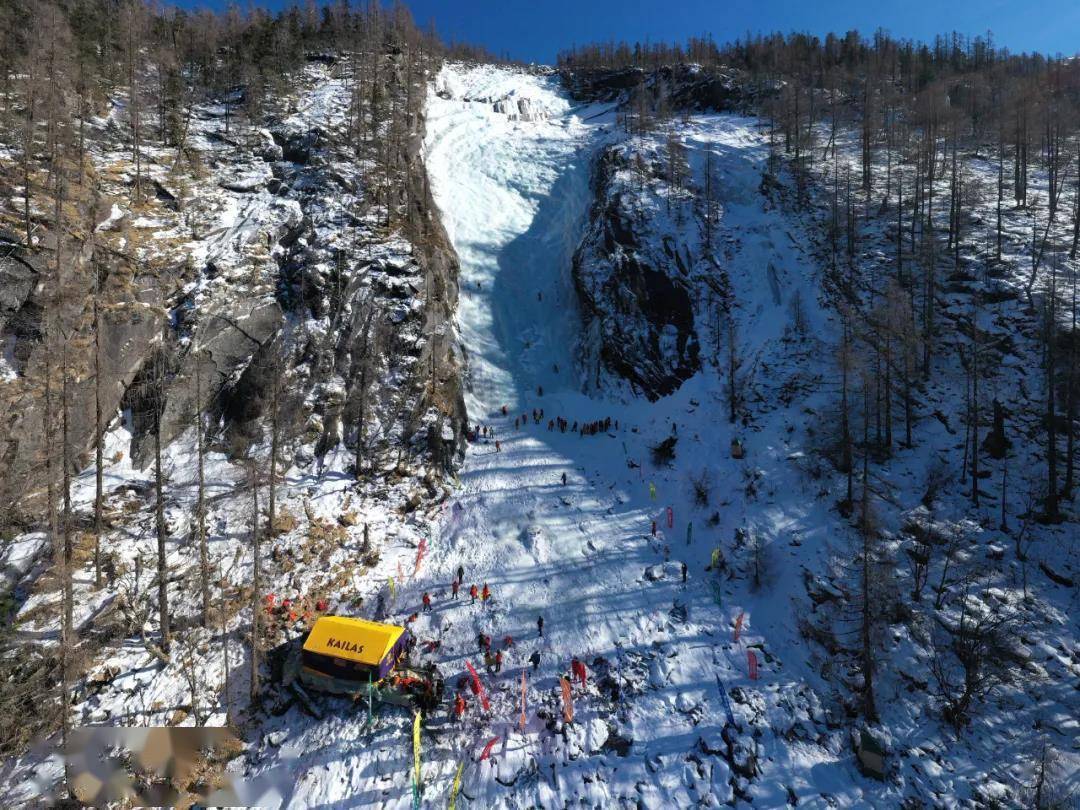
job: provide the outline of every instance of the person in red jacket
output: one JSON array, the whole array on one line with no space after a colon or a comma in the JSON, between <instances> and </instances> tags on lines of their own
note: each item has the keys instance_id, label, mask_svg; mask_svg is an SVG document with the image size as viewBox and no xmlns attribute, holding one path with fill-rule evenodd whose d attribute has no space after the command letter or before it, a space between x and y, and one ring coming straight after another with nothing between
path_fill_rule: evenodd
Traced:
<instances>
[{"instance_id":1,"label":"person in red jacket","mask_svg":"<svg viewBox=\"0 0 1080 810\"><path fill-rule=\"evenodd\" d=\"M458 693L455 699L453 709L455 716L460 720L462 719L467 707L466 701L461 693Z\"/></svg>"},{"instance_id":2,"label":"person in red jacket","mask_svg":"<svg viewBox=\"0 0 1080 810\"><path fill-rule=\"evenodd\" d=\"M422 596L423 610L425 612L431 612L431 598L429 593L425 591Z\"/></svg>"},{"instance_id":3,"label":"person in red jacket","mask_svg":"<svg viewBox=\"0 0 1080 810\"><path fill-rule=\"evenodd\" d=\"M494 670L497 675L501 670L503 659L503 654L501 650L496 652L494 663Z\"/></svg>"},{"instance_id":4,"label":"person in red jacket","mask_svg":"<svg viewBox=\"0 0 1080 810\"><path fill-rule=\"evenodd\" d=\"M514 643L513 637L509 635L506 635L503 640L503 645L504 649L508 649L512 647Z\"/></svg>"},{"instance_id":5,"label":"person in red jacket","mask_svg":"<svg viewBox=\"0 0 1080 810\"><path fill-rule=\"evenodd\" d=\"M452 582L452 597L455 601L458 597L460 586L460 582L455 578Z\"/></svg>"},{"instance_id":6,"label":"person in red jacket","mask_svg":"<svg viewBox=\"0 0 1080 810\"><path fill-rule=\"evenodd\" d=\"M469 591L472 603L475 603L479 592L476 584L472 584Z\"/></svg>"},{"instance_id":7,"label":"person in red jacket","mask_svg":"<svg viewBox=\"0 0 1080 810\"><path fill-rule=\"evenodd\" d=\"M481 600L485 602L491 598L491 593L488 584L484 583L481 596Z\"/></svg>"},{"instance_id":8,"label":"person in red jacket","mask_svg":"<svg viewBox=\"0 0 1080 810\"><path fill-rule=\"evenodd\" d=\"M571 669L573 678L579 681L582 687L585 687L587 678L586 670L584 664L576 657L572 659Z\"/></svg>"}]
</instances>

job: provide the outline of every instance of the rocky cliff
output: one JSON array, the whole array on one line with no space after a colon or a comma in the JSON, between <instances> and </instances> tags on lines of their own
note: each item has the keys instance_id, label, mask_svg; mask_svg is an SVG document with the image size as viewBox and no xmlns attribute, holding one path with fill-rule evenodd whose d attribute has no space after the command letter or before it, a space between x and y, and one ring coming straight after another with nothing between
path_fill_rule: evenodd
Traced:
<instances>
[{"instance_id":1,"label":"rocky cliff","mask_svg":"<svg viewBox=\"0 0 1080 810\"><path fill-rule=\"evenodd\" d=\"M17 200L10 198L0 248L0 328L5 346L1 390L9 414L0 426L0 452L9 469L4 502L13 503L43 481L45 424L59 425L61 379L65 374L71 463L81 467L95 442L97 397L106 427L125 420L133 434L131 452L139 466L150 462L155 423L166 446L193 426L196 413L210 413L213 437L238 458L259 437L271 387L279 381L287 395L297 463L306 466L343 443L373 473L412 458L443 471L452 467L463 448L462 354L451 322L457 295L457 262L433 208L420 152L423 112L411 109L392 136L361 135L352 109L354 80L349 64L319 59L286 80L283 91L250 115L241 89L193 105L185 141L173 147L142 145L138 173L133 165L125 99L112 97L88 124L85 181L68 191L61 222L43 210L30 248L17 230ZM385 54L378 79L386 100L422 97L421 83L392 52ZM95 317L100 325L96 343L88 338Z\"/></svg>"},{"instance_id":2,"label":"rocky cliff","mask_svg":"<svg viewBox=\"0 0 1080 810\"><path fill-rule=\"evenodd\" d=\"M651 400L671 393L700 368L699 345L695 324L693 289L689 273L692 260L673 221L665 221L663 208L650 204L643 185L636 184L632 153L625 144L608 146L597 159L593 180L595 199L590 215L590 223L574 259L573 276L586 321L586 368L593 384L602 385L602 369L623 378ZM651 184L653 168L642 163L637 170L649 173Z\"/></svg>"}]
</instances>

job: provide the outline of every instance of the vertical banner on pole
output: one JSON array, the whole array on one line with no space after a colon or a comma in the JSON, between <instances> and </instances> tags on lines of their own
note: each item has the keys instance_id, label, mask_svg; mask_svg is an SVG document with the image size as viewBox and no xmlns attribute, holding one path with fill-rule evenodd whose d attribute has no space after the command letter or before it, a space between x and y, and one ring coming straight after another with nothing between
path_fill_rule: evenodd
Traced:
<instances>
[{"instance_id":1,"label":"vertical banner on pole","mask_svg":"<svg viewBox=\"0 0 1080 810\"><path fill-rule=\"evenodd\" d=\"M572 722L574 716L570 682L564 677L560 678L564 707L564 720L568 723Z\"/></svg>"},{"instance_id":2,"label":"vertical banner on pole","mask_svg":"<svg viewBox=\"0 0 1080 810\"><path fill-rule=\"evenodd\" d=\"M757 658L753 650L748 650L748 660L749 676L751 680L758 680L758 665Z\"/></svg>"},{"instance_id":3,"label":"vertical banner on pole","mask_svg":"<svg viewBox=\"0 0 1080 810\"><path fill-rule=\"evenodd\" d=\"M673 508L669 505L666 510L667 520L667 524L669 529L673 528Z\"/></svg>"},{"instance_id":4,"label":"vertical banner on pole","mask_svg":"<svg viewBox=\"0 0 1080 810\"><path fill-rule=\"evenodd\" d=\"M520 713L520 728L523 733L526 725L526 675L524 669L521 674L521 690Z\"/></svg>"},{"instance_id":5,"label":"vertical banner on pole","mask_svg":"<svg viewBox=\"0 0 1080 810\"><path fill-rule=\"evenodd\" d=\"M459 764L452 784L448 806L448 810L456 810L456 798L461 787L462 777L465 764L465 760L462 760Z\"/></svg>"},{"instance_id":6,"label":"vertical banner on pole","mask_svg":"<svg viewBox=\"0 0 1080 810\"><path fill-rule=\"evenodd\" d=\"M728 723L734 726L735 722L733 714L725 685L719 675L716 676L719 690L724 707L726 716Z\"/></svg>"},{"instance_id":7,"label":"vertical banner on pole","mask_svg":"<svg viewBox=\"0 0 1080 810\"><path fill-rule=\"evenodd\" d=\"M497 736L490 739L486 744L478 761L483 762L489 757L492 750L500 738Z\"/></svg>"},{"instance_id":8,"label":"vertical banner on pole","mask_svg":"<svg viewBox=\"0 0 1080 810\"><path fill-rule=\"evenodd\" d=\"M745 616L744 612L740 612L736 620L733 639L736 644L739 640Z\"/></svg>"},{"instance_id":9,"label":"vertical banner on pole","mask_svg":"<svg viewBox=\"0 0 1080 810\"><path fill-rule=\"evenodd\" d=\"M414 572L413 576L415 577L418 572L427 547L427 542L426 538L422 538L418 547L418 550L415 562Z\"/></svg>"},{"instance_id":10,"label":"vertical banner on pole","mask_svg":"<svg viewBox=\"0 0 1080 810\"><path fill-rule=\"evenodd\" d=\"M417 712L414 718L413 731L414 757L414 777L418 793L421 785L421 739L420 735L421 723L421 712Z\"/></svg>"},{"instance_id":11,"label":"vertical banner on pole","mask_svg":"<svg viewBox=\"0 0 1080 810\"><path fill-rule=\"evenodd\" d=\"M475 669L470 661L466 661L466 665L471 675L475 690L479 696L482 704L485 711L490 711L490 705L487 695Z\"/></svg>"}]
</instances>

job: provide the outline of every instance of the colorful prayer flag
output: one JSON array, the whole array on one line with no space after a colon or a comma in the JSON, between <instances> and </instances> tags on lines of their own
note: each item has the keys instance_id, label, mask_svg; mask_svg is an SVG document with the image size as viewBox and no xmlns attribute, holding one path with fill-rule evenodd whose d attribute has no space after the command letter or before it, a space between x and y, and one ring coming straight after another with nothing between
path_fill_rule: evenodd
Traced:
<instances>
[{"instance_id":1,"label":"colorful prayer flag","mask_svg":"<svg viewBox=\"0 0 1080 810\"><path fill-rule=\"evenodd\" d=\"M456 798L461 786L463 772L466 762L462 760L459 765L452 784L448 807L448 810L456 810Z\"/></svg>"}]
</instances>

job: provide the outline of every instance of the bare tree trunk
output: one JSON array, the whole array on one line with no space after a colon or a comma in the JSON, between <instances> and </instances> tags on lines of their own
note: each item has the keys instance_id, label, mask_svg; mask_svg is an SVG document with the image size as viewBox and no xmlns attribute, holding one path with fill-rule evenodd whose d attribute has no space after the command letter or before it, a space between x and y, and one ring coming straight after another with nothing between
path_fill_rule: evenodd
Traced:
<instances>
[{"instance_id":1,"label":"bare tree trunk","mask_svg":"<svg viewBox=\"0 0 1080 810\"><path fill-rule=\"evenodd\" d=\"M1047 305L1046 328L1047 351L1046 358L1046 388L1047 456L1047 492L1045 504L1046 519L1054 521L1059 520L1059 511L1057 481L1057 441L1055 396L1056 374L1056 335L1057 331L1056 316L1057 312L1056 293L1056 266L1052 264L1050 293Z\"/></svg>"},{"instance_id":2,"label":"bare tree trunk","mask_svg":"<svg viewBox=\"0 0 1080 810\"><path fill-rule=\"evenodd\" d=\"M94 525L95 540L94 553L95 587L102 588L101 540L103 529L103 450L104 432L101 395L100 310L98 298L100 294L100 288L95 295L93 305L94 329L94 372L95 426L95 480Z\"/></svg>"},{"instance_id":3,"label":"bare tree trunk","mask_svg":"<svg viewBox=\"0 0 1080 810\"><path fill-rule=\"evenodd\" d=\"M258 493L258 474L256 464L252 460L251 469L252 516L252 542L253 564L251 608L252 612L250 650L250 699L253 704L258 699L260 686L259 680L260 650L259 640L260 626L261 565Z\"/></svg>"},{"instance_id":4,"label":"bare tree trunk","mask_svg":"<svg viewBox=\"0 0 1080 810\"><path fill-rule=\"evenodd\" d=\"M155 381L154 400L154 476L155 498L155 524L157 539L158 608L162 651L168 655L171 643L170 618L168 602L166 547L166 527L164 515L163 488L163 471L161 449L161 440L162 404L164 382L160 370Z\"/></svg>"},{"instance_id":5,"label":"bare tree trunk","mask_svg":"<svg viewBox=\"0 0 1080 810\"><path fill-rule=\"evenodd\" d=\"M871 722L877 720L877 714L874 690L874 672L875 666L872 635L873 611L871 588L872 568L872 528L870 524L869 504L870 500L869 485L869 390L864 384L863 453L862 492L860 522L860 533L862 537L861 572L860 578L861 604L860 638L861 642L861 669L864 680L863 695L863 712L866 719Z\"/></svg>"},{"instance_id":6,"label":"bare tree trunk","mask_svg":"<svg viewBox=\"0 0 1080 810\"><path fill-rule=\"evenodd\" d=\"M196 371L196 398L197 466L197 484L196 527L199 553L201 602L201 620L204 627L208 627L210 620L210 578L206 523L205 490L205 431L204 416L201 409L201 369L200 358L196 357L195 361Z\"/></svg>"}]
</instances>

